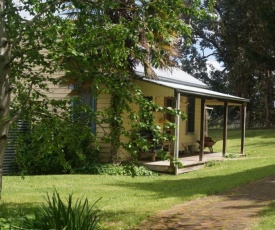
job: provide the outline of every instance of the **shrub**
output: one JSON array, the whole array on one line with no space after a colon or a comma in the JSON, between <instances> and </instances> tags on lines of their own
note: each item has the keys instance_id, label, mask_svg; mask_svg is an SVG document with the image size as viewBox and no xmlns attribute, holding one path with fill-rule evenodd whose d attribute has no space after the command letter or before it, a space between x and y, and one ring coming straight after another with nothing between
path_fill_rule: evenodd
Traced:
<instances>
[{"instance_id":1,"label":"shrub","mask_svg":"<svg viewBox=\"0 0 275 230\"><path fill-rule=\"evenodd\" d=\"M216 165L218 163L216 161L212 160L213 161L209 161L205 163L205 166L208 167L212 167Z\"/></svg>"},{"instance_id":2,"label":"shrub","mask_svg":"<svg viewBox=\"0 0 275 230\"><path fill-rule=\"evenodd\" d=\"M29 130L22 135L19 135L15 142L16 156L15 162L20 172L24 174L49 174L68 173L72 173L74 169L82 166L90 162L98 161L99 150L97 145L95 143L95 136L91 133L91 129L89 126L85 125L78 121L76 121L69 117L62 118L56 117L47 118L33 124Z\"/></svg>"},{"instance_id":3,"label":"shrub","mask_svg":"<svg viewBox=\"0 0 275 230\"><path fill-rule=\"evenodd\" d=\"M26 217L23 223L24 229L45 229L64 230L62 229L71 230L87 230L98 229L101 216L100 210L95 207L97 200L90 208L89 206L87 198L83 200L78 198L74 204L73 201L72 194L69 195L66 205L62 200L59 194L55 191L51 197L47 194L46 200L46 204L42 204L38 210L34 215L34 218Z\"/></svg>"},{"instance_id":4,"label":"shrub","mask_svg":"<svg viewBox=\"0 0 275 230\"><path fill-rule=\"evenodd\" d=\"M131 177L140 176L154 176L158 175L158 174L145 168L144 166L138 166L134 164L114 165L116 164L91 164L78 169L77 172L82 173L91 174L110 175L116 175L133 176Z\"/></svg>"},{"instance_id":5,"label":"shrub","mask_svg":"<svg viewBox=\"0 0 275 230\"><path fill-rule=\"evenodd\" d=\"M228 158L236 158L238 156L235 154L229 153L231 154L227 154L223 157Z\"/></svg>"}]
</instances>

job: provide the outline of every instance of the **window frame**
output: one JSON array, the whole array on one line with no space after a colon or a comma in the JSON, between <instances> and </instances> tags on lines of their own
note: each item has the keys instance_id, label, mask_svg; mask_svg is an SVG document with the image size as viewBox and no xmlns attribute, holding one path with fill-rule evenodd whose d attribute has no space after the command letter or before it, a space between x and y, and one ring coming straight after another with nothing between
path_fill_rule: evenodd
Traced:
<instances>
[{"instance_id":1,"label":"window frame","mask_svg":"<svg viewBox=\"0 0 275 230\"><path fill-rule=\"evenodd\" d=\"M72 103L72 107L79 105L88 105L94 112L94 114L97 110L97 98L93 96L91 91L86 89L84 90L78 90L78 86L79 85L75 84L71 86L71 89L74 90L78 91L77 96L81 98L77 104L73 101ZM96 121L95 123L94 119L91 119L90 125L91 131L94 134L96 134Z\"/></svg>"}]
</instances>

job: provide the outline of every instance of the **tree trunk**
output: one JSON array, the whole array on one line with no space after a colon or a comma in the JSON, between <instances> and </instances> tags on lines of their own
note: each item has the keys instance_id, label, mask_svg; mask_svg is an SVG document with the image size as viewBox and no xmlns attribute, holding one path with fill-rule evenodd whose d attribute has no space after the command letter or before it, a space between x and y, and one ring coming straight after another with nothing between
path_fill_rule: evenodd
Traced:
<instances>
[{"instance_id":1,"label":"tree trunk","mask_svg":"<svg viewBox=\"0 0 275 230\"><path fill-rule=\"evenodd\" d=\"M9 118L10 96L11 90L9 78L10 74L10 64L11 46L8 40L5 28L5 21L3 12L6 5L5 0L0 0L0 200L1 198L2 187L3 167L3 162L5 149L7 144L7 140L9 125Z\"/></svg>"}]
</instances>

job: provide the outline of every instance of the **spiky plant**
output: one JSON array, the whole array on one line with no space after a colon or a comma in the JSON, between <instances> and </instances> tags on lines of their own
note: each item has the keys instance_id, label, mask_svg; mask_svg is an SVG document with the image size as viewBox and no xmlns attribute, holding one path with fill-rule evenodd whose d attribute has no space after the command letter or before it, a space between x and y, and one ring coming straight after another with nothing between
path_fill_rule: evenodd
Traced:
<instances>
[{"instance_id":1,"label":"spiky plant","mask_svg":"<svg viewBox=\"0 0 275 230\"><path fill-rule=\"evenodd\" d=\"M51 198L47 192L46 198L45 196L46 203L41 205L38 210L34 215L34 218L26 218L24 223L24 227L28 229L38 229L71 230L90 230L99 229L98 225L100 220L100 210L97 208L95 206L98 200L91 205L93 206L89 206L87 197L83 200L84 198L78 199L73 203L73 195L70 193L67 202L63 202L58 192L54 191Z\"/></svg>"}]
</instances>

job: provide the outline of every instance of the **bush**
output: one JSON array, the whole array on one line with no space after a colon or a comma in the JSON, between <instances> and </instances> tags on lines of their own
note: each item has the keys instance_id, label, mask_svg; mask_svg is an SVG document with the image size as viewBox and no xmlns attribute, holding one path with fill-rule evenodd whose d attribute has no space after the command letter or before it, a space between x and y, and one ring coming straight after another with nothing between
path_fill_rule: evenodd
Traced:
<instances>
[{"instance_id":1,"label":"bush","mask_svg":"<svg viewBox=\"0 0 275 230\"><path fill-rule=\"evenodd\" d=\"M84 167L78 169L77 172L82 173L91 174L110 175L116 175L133 176L131 177L140 176L154 176L158 175L158 174L147 169L143 166L138 166L134 164L117 165L113 164L90 164L92 165L87 165Z\"/></svg>"},{"instance_id":2,"label":"bush","mask_svg":"<svg viewBox=\"0 0 275 230\"><path fill-rule=\"evenodd\" d=\"M45 229L64 230L62 229L71 230L90 230L99 228L99 223L101 215L99 210L95 207L97 200L90 208L89 206L87 198L83 200L78 198L75 203L73 203L72 194L70 194L66 205L62 200L59 194L55 191L50 199L47 193L46 204L41 205L37 212L35 213L33 218L26 217L22 225L24 228L22 229Z\"/></svg>"},{"instance_id":3,"label":"bush","mask_svg":"<svg viewBox=\"0 0 275 230\"><path fill-rule=\"evenodd\" d=\"M98 161L99 151L98 147L95 143L95 137L91 132L91 128L88 126L74 120L68 116L64 118L54 117L44 119L32 125L30 129L22 135L19 135L15 142L16 156L15 161L20 173L27 174L49 174L72 173L76 167L78 168L90 162L94 162Z\"/></svg>"}]
</instances>

